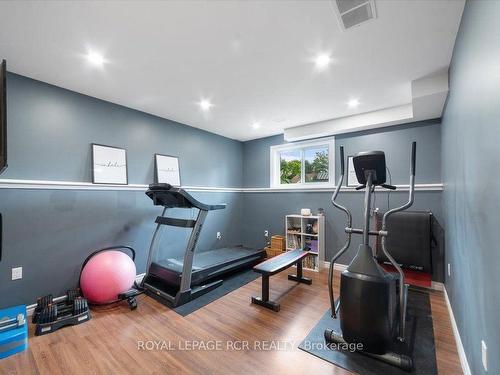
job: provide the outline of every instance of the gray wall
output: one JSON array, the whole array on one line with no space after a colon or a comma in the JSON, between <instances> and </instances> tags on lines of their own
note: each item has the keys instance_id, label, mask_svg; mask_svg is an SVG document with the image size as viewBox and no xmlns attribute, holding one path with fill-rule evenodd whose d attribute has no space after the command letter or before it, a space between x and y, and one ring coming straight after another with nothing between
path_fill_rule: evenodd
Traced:
<instances>
[{"instance_id":1,"label":"gray wall","mask_svg":"<svg viewBox=\"0 0 500 375\"><path fill-rule=\"evenodd\" d=\"M488 347L489 374L500 374L500 359L498 355L500 346L500 296L499 292L500 278L500 249L498 238L500 223L500 194L498 190L500 157L500 75L499 60L500 32L500 1L467 1L454 50L450 72L450 93L443 117L442 144L443 179L445 184L443 204L446 228L447 260L451 265L451 276L445 282L472 374L485 374L481 361L481 339L485 340Z\"/></svg>"},{"instance_id":2,"label":"gray wall","mask_svg":"<svg viewBox=\"0 0 500 375\"><path fill-rule=\"evenodd\" d=\"M180 156L182 184L186 185L226 187L242 185L242 143L226 138L16 75L8 74L8 125L9 167L1 178L77 181L91 181L90 162L90 143L94 142L124 147L128 150L129 183L146 184L153 181L153 156L155 152ZM0 263L0 308L17 303L33 303L36 297L48 293L61 296L67 289L76 286L81 263L91 251L108 245L129 244L137 250L137 268L143 273L155 217L160 211L143 192L132 191L46 190L12 189L0 189L0 211L3 215L3 257ZM199 243L199 250L240 244L240 222L241 202L237 193L192 193L201 200L214 203L228 203L228 209L210 214ZM169 236L169 247L173 254L181 254L183 234ZM23 266L23 280L11 281L11 267ZM223 239L216 241L216 231L222 231Z\"/></svg>"},{"instance_id":3,"label":"gray wall","mask_svg":"<svg viewBox=\"0 0 500 375\"><path fill-rule=\"evenodd\" d=\"M440 123L437 119L423 122L337 136L336 141L337 156L336 161L336 173L338 178L340 167L339 145L343 145L347 156L366 150L383 150L386 154L388 167L391 171L393 184L409 184L409 162L411 141L417 141L417 183L441 183ZM326 209L326 254L329 259L343 244L345 240L344 230L346 222L345 216L338 210L333 210L330 200L332 192L267 192L263 193L245 193L243 197L243 225L242 229L243 243L250 246L261 246L266 243L263 234L265 229L274 234L284 234L284 215L300 212L300 208L310 208L315 212L320 207ZM243 147L244 163L243 181L246 187L269 187L270 146L284 143L283 135L245 142ZM420 191L416 193L414 210L431 210L440 221L441 215L441 191ZM362 192L347 192L339 194L339 201L349 207L353 213L353 224L357 227L362 227L363 197ZM390 207L399 205L408 200L408 192L390 192ZM339 261L347 264L352 258L361 239L355 235L350 249ZM376 201L374 207L387 210L387 192L376 193Z\"/></svg>"},{"instance_id":4,"label":"gray wall","mask_svg":"<svg viewBox=\"0 0 500 375\"><path fill-rule=\"evenodd\" d=\"M283 143L282 136L242 143L153 116L79 94L13 74L8 74L9 166L2 178L72 181L91 181L90 162L90 143L94 142L123 147L128 150L129 184L147 184L153 180L153 156L154 152L177 155L180 159L182 185L222 187L269 187L269 145ZM1 211L4 217L3 259L0 263L0 308L14 303L32 303L37 296L49 293L59 295L76 285L81 263L92 250L114 244L128 244L136 248L138 272L143 272L149 243L154 227L154 219L160 210L140 191L119 191L0 189ZM342 243L344 218L330 208L330 193L250 193L206 192L193 194L201 200L214 203L228 202L228 209L210 214L200 240L199 250L241 244L259 247L264 245L263 231L267 229L272 233L284 233L284 214L297 211L303 207L327 209L328 233L327 239L328 257ZM337 137L337 145L343 144L348 154L367 149L377 148L387 152L394 184L407 184L409 145L413 139L419 142L418 183L440 182L440 122L431 121ZM422 192L417 194L415 208L431 209L440 217L441 192ZM173 255L183 253L185 234L167 233L164 243ZM346 193L340 198L356 212L361 210L361 193ZM10 281L11 267L23 266L23 280ZM399 204L407 198L404 192L391 193L391 205ZM384 208L387 203L386 193L378 193L377 206ZM217 231L222 231L223 239L218 241L214 238ZM355 225L360 225L360 215L355 215ZM352 253L341 260L347 263Z\"/></svg>"},{"instance_id":5,"label":"gray wall","mask_svg":"<svg viewBox=\"0 0 500 375\"><path fill-rule=\"evenodd\" d=\"M345 235L346 217L338 210L333 208L330 202L331 193L319 192L274 192L272 193L244 193L243 200L242 238L244 244L251 247L257 247L265 245L264 230L268 230L272 234L284 234L285 218L286 214L300 213L300 208L311 208L314 213L319 207L324 208L326 217L325 226L326 235L325 242L326 259L331 258L335 252L339 250L345 241ZM439 219L441 215L441 191L431 191L429 192L417 192L413 210L432 210ZM362 192L348 192L339 194L339 202L349 207L353 214L353 225L358 228L362 228L363 196ZM354 255L361 241L361 236L353 236L350 250L339 259L339 263L348 264ZM403 204L408 200L408 192L394 192L390 194L390 206L392 207ZM387 193L377 193L376 206L382 209L387 209Z\"/></svg>"},{"instance_id":6,"label":"gray wall","mask_svg":"<svg viewBox=\"0 0 500 375\"><path fill-rule=\"evenodd\" d=\"M348 155L364 149L380 149L385 150L395 185L406 183L408 147L412 140L418 141L417 183L441 183L441 164L445 192L417 192L415 209L430 209L446 223L447 261L453 271L446 284L472 373L484 373L481 363L481 339L485 340L489 348L489 374L500 373L500 360L496 354L500 345L498 314L500 307L498 295L500 255L496 233L500 224L500 196L497 192L500 130L500 76L496 51L500 43L500 1L467 1L450 70L450 94L441 126L434 121L336 137L337 145L344 144ZM282 135L241 143L146 114L15 75L8 74L9 166L2 178L90 181L90 143L95 142L125 147L128 151L130 183L150 183L153 175L153 152L180 155L183 185L269 187L269 146L283 143ZM91 250L113 244L130 244L138 250L138 272L144 271L146 251L153 228L153 220L158 211L140 191L89 191L0 189L1 212L4 216L3 258L0 264L0 308L17 303L32 303L36 296L48 293L59 295L76 284L80 264ZM263 230L283 234L284 215L304 207L326 209L328 226L327 247L329 257L343 240L344 218L329 206L330 193L195 193L200 200L229 203L228 210L211 214L200 242L200 249L242 242L256 247L264 243ZM360 193L344 193L340 200L359 214L362 205ZM24 266L24 278L18 281L10 281L10 268ZM391 206L407 199L404 192L391 193ZM377 195L377 205L383 208L386 203L385 192ZM221 242L214 241L216 230L221 230L225 236ZM355 225L360 225L360 214L354 217ZM352 252L342 260L347 263Z\"/></svg>"},{"instance_id":7,"label":"gray wall","mask_svg":"<svg viewBox=\"0 0 500 375\"><path fill-rule=\"evenodd\" d=\"M411 142L417 140L418 146L416 183L441 183L440 132L439 120L428 120L420 122L367 131L339 135L335 137L336 147L336 173L338 178L340 169L339 152L339 146L343 144L346 156L367 150L382 150L386 153L387 165L391 172L394 184L407 184L409 173L409 158ZM269 187L270 147L286 143L281 135L249 141L243 144L243 156L244 160L243 183L245 187Z\"/></svg>"},{"instance_id":8,"label":"gray wall","mask_svg":"<svg viewBox=\"0 0 500 375\"><path fill-rule=\"evenodd\" d=\"M100 100L14 74L8 74L8 118L9 166L1 178L79 181L91 181L91 142L127 148L129 184L150 184L153 180L153 153L159 153L179 156L182 185L194 186L239 187L242 182L242 143L181 124Z\"/></svg>"}]
</instances>

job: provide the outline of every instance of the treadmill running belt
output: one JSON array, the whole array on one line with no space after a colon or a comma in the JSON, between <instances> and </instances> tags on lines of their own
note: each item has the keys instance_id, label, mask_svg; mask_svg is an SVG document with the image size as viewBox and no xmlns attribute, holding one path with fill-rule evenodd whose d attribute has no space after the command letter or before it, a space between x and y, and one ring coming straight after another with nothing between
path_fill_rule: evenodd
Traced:
<instances>
[{"instance_id":1,"label":"treadmill running belt","mask_svg":"<svg viewBox=\"0 0 500 375\"><path fill-rule=\"evenodd\" d=\"M265 252L262 250L258 250L241 247L233 247L231 248L223 248L203 252L195 253L193 262L192 285L197 285L207 280L228 272L251 265L264 257ZM183 257L178 257L152 262L150 270L150 274L161 278L175 284L179 284L183 266Z\"/></svg>"},{"instance_id":2,"label":"treadmill running belt","mask_svg":"<svg viewBox=\"0 0 500 375\"><path fill-rule=\"evenodd\" d=\"M178 269L180 273L181 272L183 265L183 258L171 258L164 261L157 262L160 264L165 267L167 267L173 269ZM201 269L194 264L193 264L192 268L193 270Z\"/></svg>"}]
</instances>

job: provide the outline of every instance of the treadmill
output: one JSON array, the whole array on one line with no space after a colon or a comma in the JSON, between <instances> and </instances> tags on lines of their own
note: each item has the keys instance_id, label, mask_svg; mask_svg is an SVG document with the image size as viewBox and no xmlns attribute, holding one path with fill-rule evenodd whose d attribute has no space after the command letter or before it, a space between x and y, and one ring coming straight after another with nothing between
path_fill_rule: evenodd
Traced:
<instances>
[{"instance_id":1,"label":"treadmill","mask_svg":"<svg viewBox=\"0 0 500 375\"><path fill-rule=\"evenodd\" d=\"M183 189L163 183L156 183L149 186L146 195L152 199L154 205L163 206L162 214L155 219L157 225L150 246L145 276L141 284L147 294L167 306L176 307L186 303L214 289L223 283L222 276L245 268L249 268L258 263L264 258L266 254L264 250L256 250L243 247L231 247L217 249L196 253L196 244L203 226L204 221L209 211L224 209L226 204L208 205L198 201ZM159 260L155 260L158 249L158 235L161 228L165 225L192 229L184 256ZM166 211L171 208L198 208L198 214L195 220L175 218L166 216Z\"/></svg>"}]
</instances>

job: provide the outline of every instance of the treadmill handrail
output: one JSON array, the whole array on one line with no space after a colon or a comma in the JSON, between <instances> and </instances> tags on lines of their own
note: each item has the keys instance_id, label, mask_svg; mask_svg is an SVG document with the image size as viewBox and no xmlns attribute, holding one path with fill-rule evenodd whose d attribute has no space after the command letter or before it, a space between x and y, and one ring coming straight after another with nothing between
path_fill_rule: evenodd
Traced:
<instances>
[{"instance_id":1,"label":"treadmill handrail","mask_svg":"<svg viewBox=\"0 0 500 375\"><path fill-rule=\"evenodd\" d=\"M190 208L194 207L206 211L217 210L226 208L226 204L209 205L200 202L182 188L178 188L165 183L155 183L149 185L146 195L152 199L154 204L170 208ZM172 198L170 199L161 199L164 198Z\"/></svg>"}]
</instances>

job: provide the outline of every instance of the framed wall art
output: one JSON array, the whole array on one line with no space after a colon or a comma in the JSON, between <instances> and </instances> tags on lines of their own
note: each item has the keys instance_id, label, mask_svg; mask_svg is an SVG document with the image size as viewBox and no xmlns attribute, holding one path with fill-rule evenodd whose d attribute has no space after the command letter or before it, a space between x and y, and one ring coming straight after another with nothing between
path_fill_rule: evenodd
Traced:
<instances>
[{"instance_id":1,"label":"framed wall art","mask_svg":"<svg viewBox=\"0 0 500 375\"><path fill-rule=\"evenodd\" d=\"M122 148L97 144L92 143L92 162L93 176L92 182L95 184L112 184L127 185L128 183L127 159L126 150Z\"/></svg>"},{"instance_id":2,"label":"framed wall art","mask_svg":"<svg viewBox=\"0 0 500 375\"><path fill-rule=\"evenodd\" d=\"M167 155L155 154L155 179L157 183L167 183L173 186L179 187L181 185L180 176L179 161L178 157Z\"/></svg>"},{"instance_id":3,"label":"framed wall art","mask_svg":"<svg viewBox=\"0 0 500 375\"><path fill-rule=\"evenodd\" d=\"M360 185L358 181L354 167L353 160L353 156L349 156L348 159L348 167L347 182L347 186L350 187L356 187Z\"/></svg>"}]
</instances>

